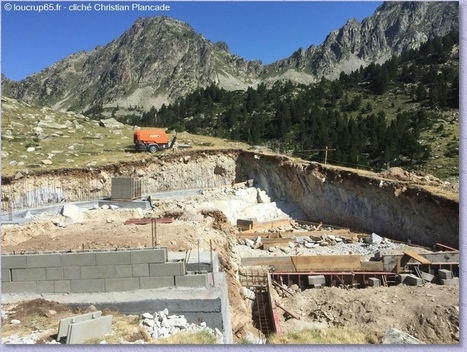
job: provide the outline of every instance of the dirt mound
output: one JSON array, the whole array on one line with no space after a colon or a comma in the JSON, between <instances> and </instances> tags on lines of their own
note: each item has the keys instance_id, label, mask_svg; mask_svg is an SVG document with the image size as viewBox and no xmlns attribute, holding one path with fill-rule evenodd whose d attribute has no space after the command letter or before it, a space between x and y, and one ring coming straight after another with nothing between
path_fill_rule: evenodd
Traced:
<instances>
[{"instance_id":1,"label":"dirt mound","mask_svg":"<svg viewBox=\"0 0 467 352\"><path fill-rule=\"evenodd\" d=\"M307 328L321 328L325 326L365 329L372 329L380 336L390 328L396 328L407 333L428 344L451 344L459 342L459 288L455 286L442 286L430 284L418 287L401 285L397 286L346 290L335 287L325 287L321 289L308 289L286 298L278 298L279 302L299 315L300 320L286 318L284 315L280 315L281 330L290 332Z\"/></svg>"},{"instance_id":2,"label":"dirt mound","mask_svg":"<svg viewBox=\"0 0 467 352\"><path fill-rule=\"evenodd\" d=\"M65 305L55 302L42 299L34 299L34 300L22 302L18 304L15 308L13 313L8 318L21 320L28 319L32 317L50 317L54 315L60 315L72 313L70 309Z\"/></svg>"}]
</instances>

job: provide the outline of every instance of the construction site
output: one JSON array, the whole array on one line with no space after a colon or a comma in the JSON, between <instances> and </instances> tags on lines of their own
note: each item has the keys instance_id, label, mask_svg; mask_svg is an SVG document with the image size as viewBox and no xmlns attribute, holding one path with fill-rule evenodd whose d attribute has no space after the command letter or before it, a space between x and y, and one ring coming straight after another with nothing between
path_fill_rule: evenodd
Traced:
<instances>
[{"instance_id":1,"label":"construction site","mask_svg":"<svg viewBox=\"0 0 467 352\"><path fill-rule=\"evenodd\" d=\"M57 315L57 329L47 330L34 325L36 331L41 331L34 340L21 340L14 332L20 305L42 298L83 312L91 304L99 311L106 310L145 317L167 309L170 313L184 317L188 323L203 324L216 331L218 343L265 343L272 334L280 344L280 336L303 329L316 330L325 335L328 328L372 328L375 337L370 343L459 344L459 202L456 187L432 177L418 176L396 168L379 173L341 168L258 152L205 150L180 152L153 157L148 161L125 163L102 168L61 170L4 178L2 184L2 343L81 343L113 333L111 319L100 313L88 313L82 318ZM149 334L154 339L162 333L151 325Z\"/></svg>"}]
</instances>

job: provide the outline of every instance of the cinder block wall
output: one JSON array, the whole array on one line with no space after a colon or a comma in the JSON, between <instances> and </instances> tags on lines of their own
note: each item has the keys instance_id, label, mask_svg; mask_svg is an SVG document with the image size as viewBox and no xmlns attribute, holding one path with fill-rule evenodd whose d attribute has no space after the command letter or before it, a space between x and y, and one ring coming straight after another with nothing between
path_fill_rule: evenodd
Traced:
<instances>
[{"instance_id":1,"label":"cinder block wall","mask_svg":"<svg viewBox=\"0 0 467 352\"><path fill-rule=\"evenodd\" d=\"M207 287L207 274L195 275L186 275L186 269L184 260L168 261L167 248L154 248L150 249L138 249L111 251L96 250L75 252L62 252L31 254L3 254L1 260L2 293L74 293L127 291L178 286L183 287Z\"/></svg>"}]
</instances>

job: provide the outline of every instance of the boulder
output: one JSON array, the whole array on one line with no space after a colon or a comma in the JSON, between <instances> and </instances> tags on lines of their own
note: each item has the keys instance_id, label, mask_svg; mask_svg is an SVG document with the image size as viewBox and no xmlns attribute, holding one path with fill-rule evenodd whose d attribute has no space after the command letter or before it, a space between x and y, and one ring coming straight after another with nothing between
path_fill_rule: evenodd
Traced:
<instances>
[{"instance_id":1,"label":"boulder","mask_svg":"<svg viewBox=\"0 0 467 352\"><path fill-rule=\"evenodd\" d=\"M62 209L61 215L62 215L69 219L74 223L83 221L83 215L79 208L76 205L72 204L65 204Z\"/></svg>"},{"instance_id":2,"label":"boulder","mask_svg":"<svg viewBox=\"0 0 467 352\"><path fill-rule=\"evenodd\" d=\"M365 241L366 243L376 245L381 243L383 239L383 238L375 233L373 233L369 236L371 237L366 238Z\"/></svg>"},{"instance_id":3,"label":"boulder","mask_svg":"<svg viewBox=\"0 0 467 352\"><path fill-rule=\"evenodd\" d=\"M120 122L119 122L113 118L108 118L110 119L104 119L99 121L99 125L106 128L111 129L116 129L123 128L124 126L124 124Z\"/></svg>"}]
</instances>

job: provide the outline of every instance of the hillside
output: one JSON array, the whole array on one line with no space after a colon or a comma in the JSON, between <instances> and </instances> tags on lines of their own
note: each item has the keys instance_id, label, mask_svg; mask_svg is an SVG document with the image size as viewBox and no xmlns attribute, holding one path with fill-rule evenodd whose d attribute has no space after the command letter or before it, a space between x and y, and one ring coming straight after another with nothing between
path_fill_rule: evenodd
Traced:
<instances>
[{"instance_id":1,"label":"hillside","mask_svg":"<svg viewBox=\"0 0 467 352\"><path fill-rule=\"evenodd\" d=\"M150 153L140 153L124 152L127 148L131 150L133 146L133 131L137 126L124 125L112 119L101 122L73 112L55 111L49 108L41 108L17 101L7 97L2 97L2 177L12 176L19 172L24 174L47 170L82 168L90 168L104 165L108 165L121 161L135 161L147 159ZM248 144L206 136L183 133L177 133L177 144L180 148L205 149L218 149L249 148ZM159 154L173 153L173 150L166 150Z\"/></svg>"}]
</instances>

